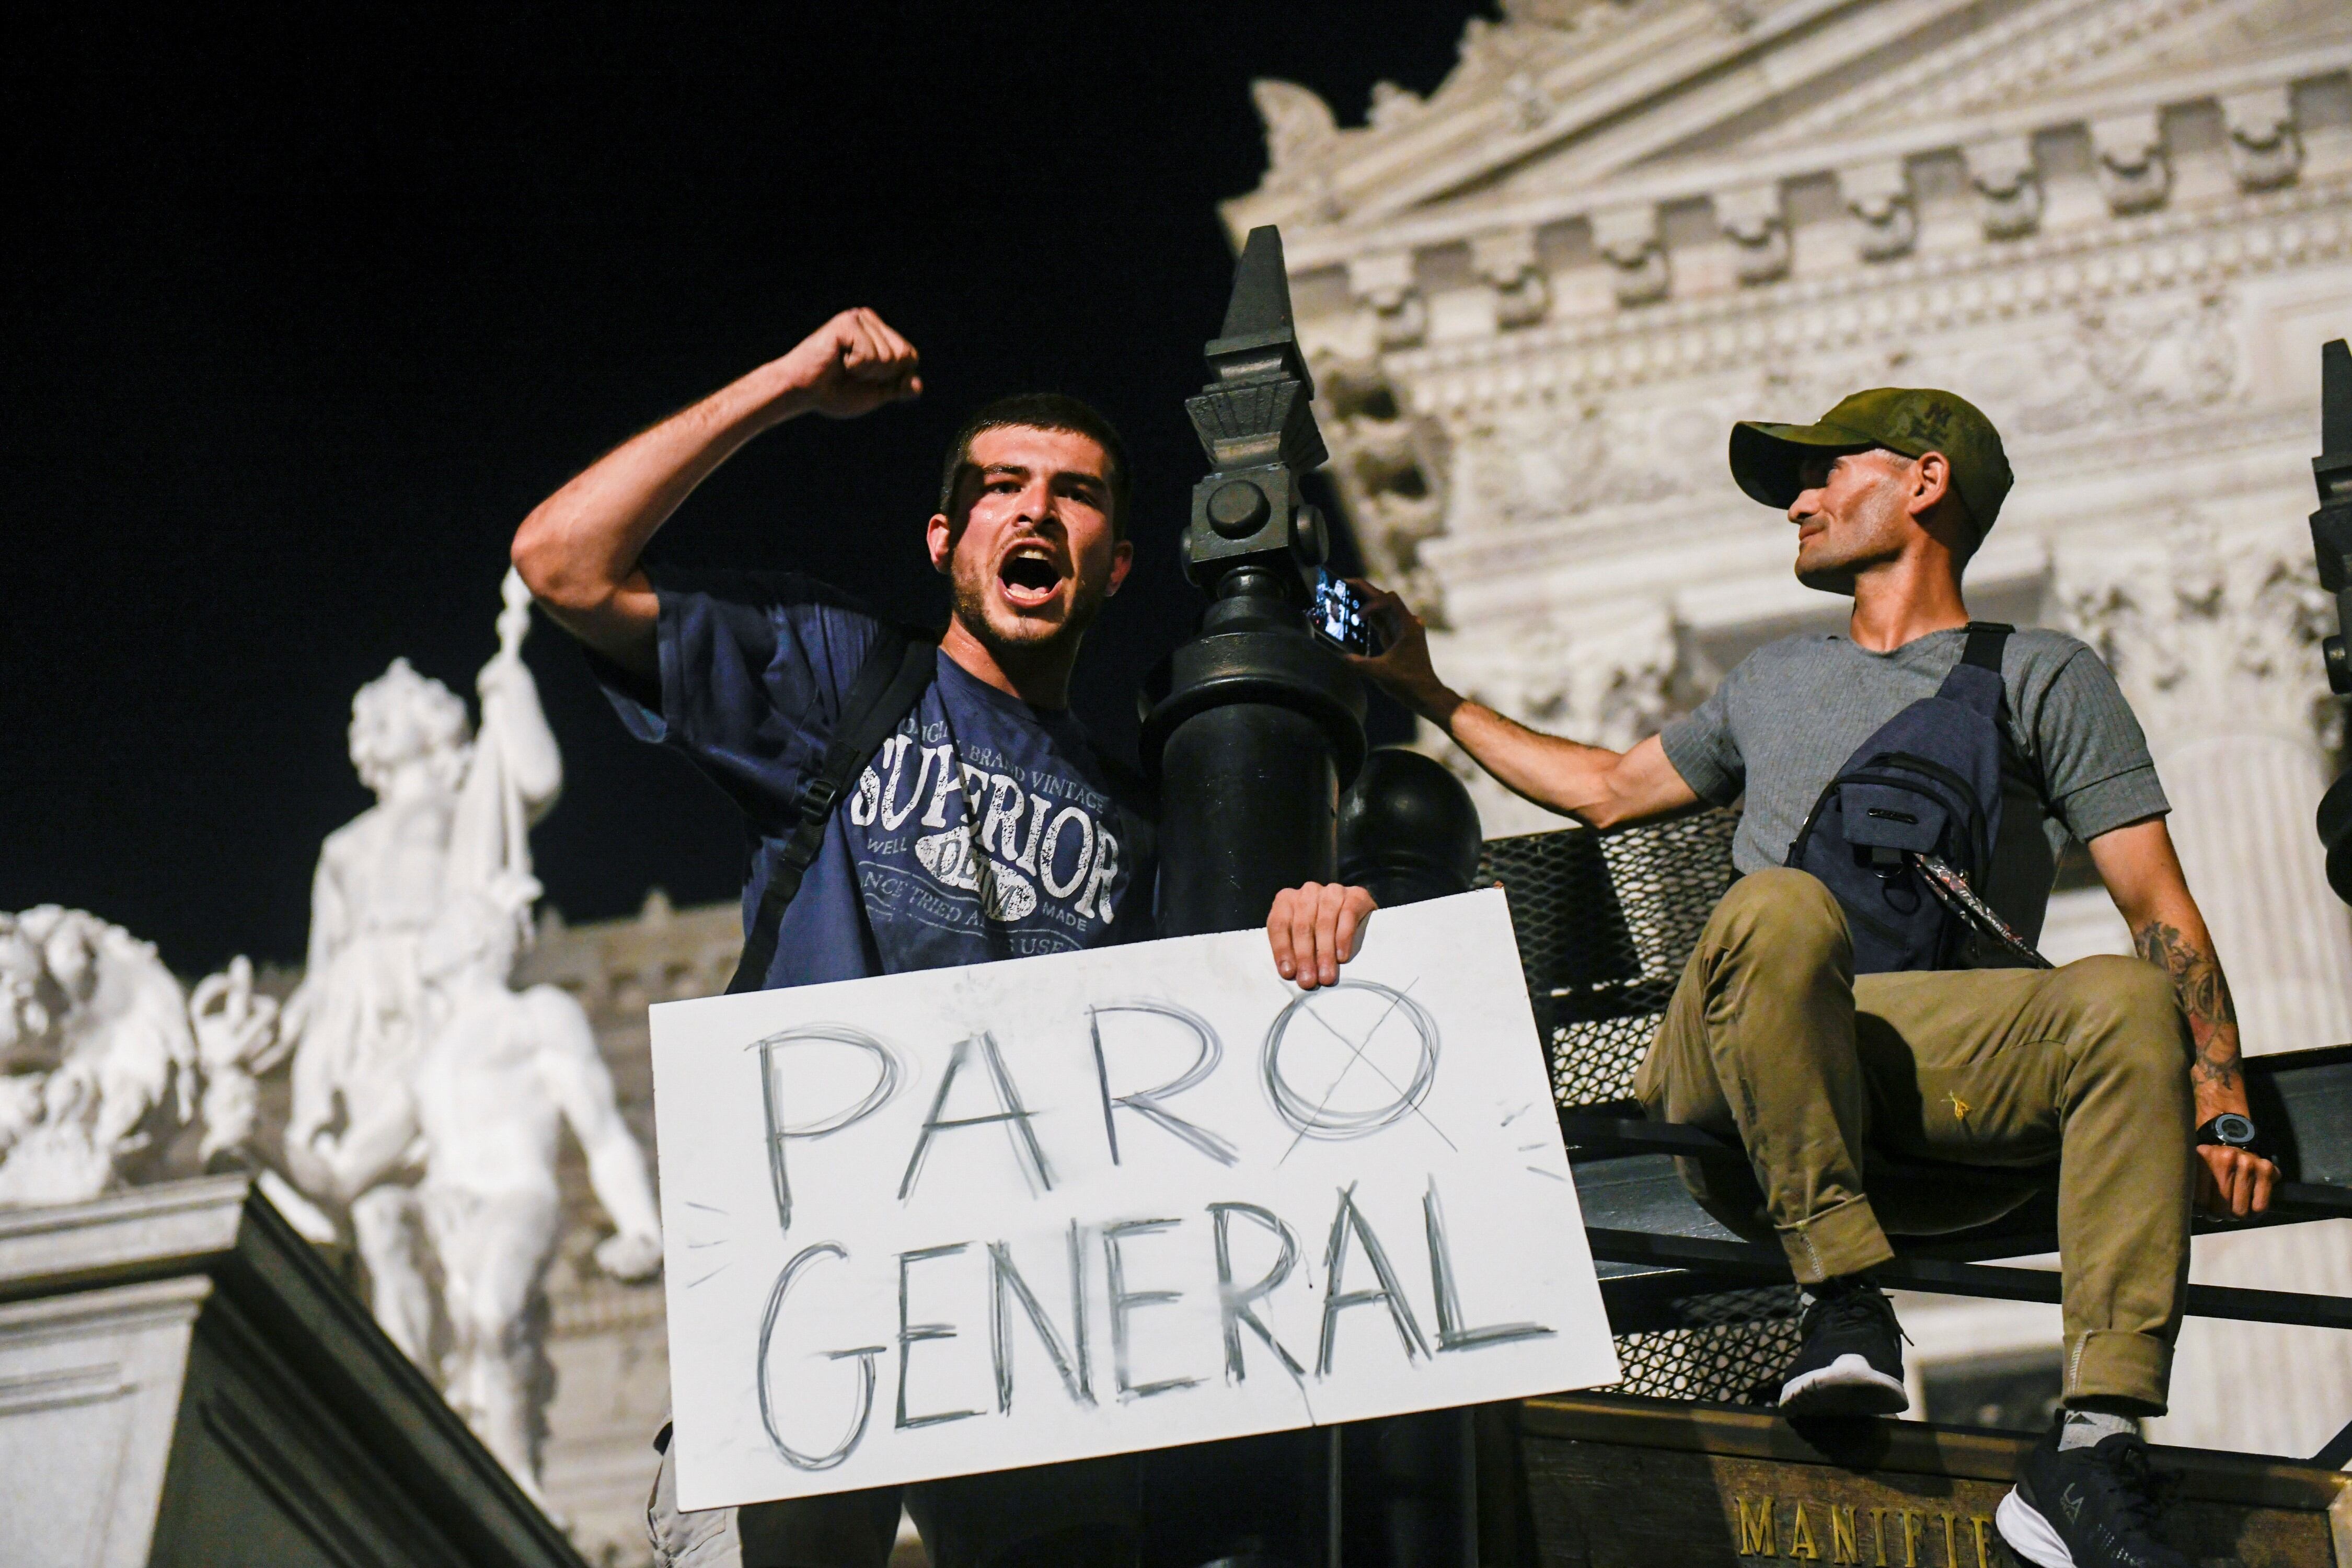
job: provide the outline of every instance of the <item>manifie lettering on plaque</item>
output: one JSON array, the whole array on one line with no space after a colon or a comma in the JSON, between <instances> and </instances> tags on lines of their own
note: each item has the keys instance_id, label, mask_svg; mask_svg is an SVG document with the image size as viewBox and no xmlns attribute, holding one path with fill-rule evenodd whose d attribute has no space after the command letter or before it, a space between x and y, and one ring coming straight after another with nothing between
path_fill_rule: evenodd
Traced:
<instances>
[{"instance_id":1,"label":"manifie lettering on plaque","mask_svg":"<svg viewBox=\"0 0 2352 1568\"><path fill-rule=\"evenodd\" d=\"M656 1006L652 1024L680 1505L698 1509L970 1473L1604 1384L1619 1376L1501 892L1489 890L1379 913L1340 985L1302 994L1276 975L1262 931L1238 932Z\"/></svg>"},{"instance_id":2,"label":"manifie lettering on plaque","mask_svg":"<svg viewBox=\"0 0 2352 1568\"><path fill-rule=\"evenodd\" d=\"M1790 1559L1871 1568L1999 1568L2009 1560L1996 1551L1991 1515L1934 1510L1907 1510L1832 1503L1817 1500L1735 1493L1730 1496L1738 1553L1742 1557Z\"/></svg>"}]
</instances>

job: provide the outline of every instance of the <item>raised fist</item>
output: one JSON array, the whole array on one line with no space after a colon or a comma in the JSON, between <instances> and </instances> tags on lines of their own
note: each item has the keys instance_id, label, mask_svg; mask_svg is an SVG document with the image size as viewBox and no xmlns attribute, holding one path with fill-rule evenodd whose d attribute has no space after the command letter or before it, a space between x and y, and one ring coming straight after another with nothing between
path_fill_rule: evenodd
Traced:
<instances>
[{"instance_id":1,"label":"raised fist","mask_svg":"<svg viewBox=\"0 0 2352 1568\"><path fill-rule=\"evenodd\" d=\"M912 398L920 394L919 356L915 348L869 309L861 307L841 311L780 361L789 384L799 391L806 406L830 418L856 417L887 403Z\"/></svg>"}]
</instances>

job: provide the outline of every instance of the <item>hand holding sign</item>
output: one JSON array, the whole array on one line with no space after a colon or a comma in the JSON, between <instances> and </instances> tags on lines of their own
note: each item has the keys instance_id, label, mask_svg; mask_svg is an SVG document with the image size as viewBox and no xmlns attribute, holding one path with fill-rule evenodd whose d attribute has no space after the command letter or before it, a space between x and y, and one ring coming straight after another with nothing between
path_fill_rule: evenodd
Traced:
<instances>
[{"instance_id":1,"label":"hand holding sign","mask_svg":"<svg viewBox=\"0 0 2352 1568\"><path fill-rule=\"evenodd\" d=\"M1303 993L1268 973L1265 935L1243 932L659 1006L652 1016L681 1507L698 1509L1027 1465L1593 1385L1618 1375L1500 893L1489 891L1383 912L1339 984Z\"/></svg>"}]
</instances>

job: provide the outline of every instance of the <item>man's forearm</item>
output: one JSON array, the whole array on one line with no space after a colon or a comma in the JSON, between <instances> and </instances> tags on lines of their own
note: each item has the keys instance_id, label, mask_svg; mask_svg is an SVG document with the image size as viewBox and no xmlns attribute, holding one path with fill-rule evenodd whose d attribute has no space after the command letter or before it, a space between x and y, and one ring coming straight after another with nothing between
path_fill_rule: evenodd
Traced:
<instances>
[{"instance_id":1,"label":"man's forearm","mask_svg":"<svg viewBox=\"0 0 2352 1568\"><path fill-rule=\"evenodd\" d=\"M1455 692L1435 673L1425 624L1399 595L1369 584L1358 584L1367 593L1370 614L1388 646L1377 658L1353 657L1356 666L1423 719L1440 728L1500 784L1524 798L1598 829L1658 816L1696 805L1697 798L1653 736L1624 753L1538 732Z\"/></svg>"},{"instance_id":2,"label":"man's forearm","mask_svg":"<svg viewBox=\"0 0 2352 1568\"><path fill-rule=\"evenodd\" d=\"M1609 784L1623 754L1536 731L1481 704L1447 690L1421 705L1424 716L1445 731L1478 764L1511 791L1536 804L1601 828L1618 821L1617 801Z\"/></svg>"},{"instance_id":3,"label":"man's forearm","mask_svg":"<svg viewBox=\"0 0 2352 1568\"><path fill-rule=\"evenodd\" d=\"M2242 1109L2244 1099L2238 1024L2228 983L2214 953L2210 937L2193 908L2150 916L2135 927L2134 941L2137 952L2170 975L2192 1040L2191 1076L2202 1121L2213 1110Z\"/></svg>"},{"instance_id":4,"label":"man's forearm","mask_svg":"<svg viewBox=\"0 0 2352 1568\"><path fill-rule=\"evenodd\" d=\"M638 563L650 538L701 481L747 441L783 419L812 410L848 418L921 392L916 350L869 310L861 307L838 313L793 350L617 447L550 497L525 520L511 547L514 565L542 606L572 635L640 676L656 670L657 601Z\"/></svg>"},{"instance_id":5,"label":"man's forearm","mask_svg":"<svg viewBox=\"0 0 2352 1568\"><path fill-rule=\"evenodd\" d=\"M752 437L798 412L799 388L781 361L771 363L625 442L582 472L532 511L519 530L512 551L514 563L537 599L567 629L599 647L613 635L616 599L630 592L645 593L638 562L650 539L698 484Z\"/></svg>"},{"instance_id":6,"label":"man's forearm","mask_svg":"<svg viewBox=\"0 0 2352 1568\"><path fill-rule=\"evenodd\" d=\"M1610 826L1608 775L1621 759L1621 753L1536 731L1483 705L1462 700L1445 727L1457 743L1506 787L1538 805L1571 816L1591 826Z\"/></svg>"}]
</instances>

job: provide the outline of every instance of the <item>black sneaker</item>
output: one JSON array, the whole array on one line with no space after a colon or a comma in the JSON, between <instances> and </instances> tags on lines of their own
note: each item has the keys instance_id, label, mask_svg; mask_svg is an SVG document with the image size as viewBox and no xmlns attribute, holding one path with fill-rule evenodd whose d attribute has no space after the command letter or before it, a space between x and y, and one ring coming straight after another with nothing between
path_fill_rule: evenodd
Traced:
<instances>
[{"instance_id":1,"label":"black sneaker","mask_svg":"<svg viewBox=\"0 0 2352 1568\"><path fill-rule=\"evenodd\" d=\"M1877 1287L1861 1279L1845 1279L1817 1286L1801 1321L1802 1345L1783 1378L1778 1405L1792 1415L1889 1415L1903 1413L1909 1405L1901 1354L1901 1332L1891 1304Z\"/></svg>"},{"instance_id":2,"label":"black sneaker","mask_svg":"<svg viewBox=\"0 0 2352 1568\"><path fill-rule=\"evenodd\" d=\"M2044 1568L2189 1568L2188 1558L2156 1539L2154 1529L2170 1482L2155 1472L2147 1446L2136 1434L2112 1434L2093 1446L2059 1450L2059 1427L2054 1427L2027 1457L2018 1481L1996 1510L1996 1530L2018 1562Z\"/></svg>"}]
</instances>

